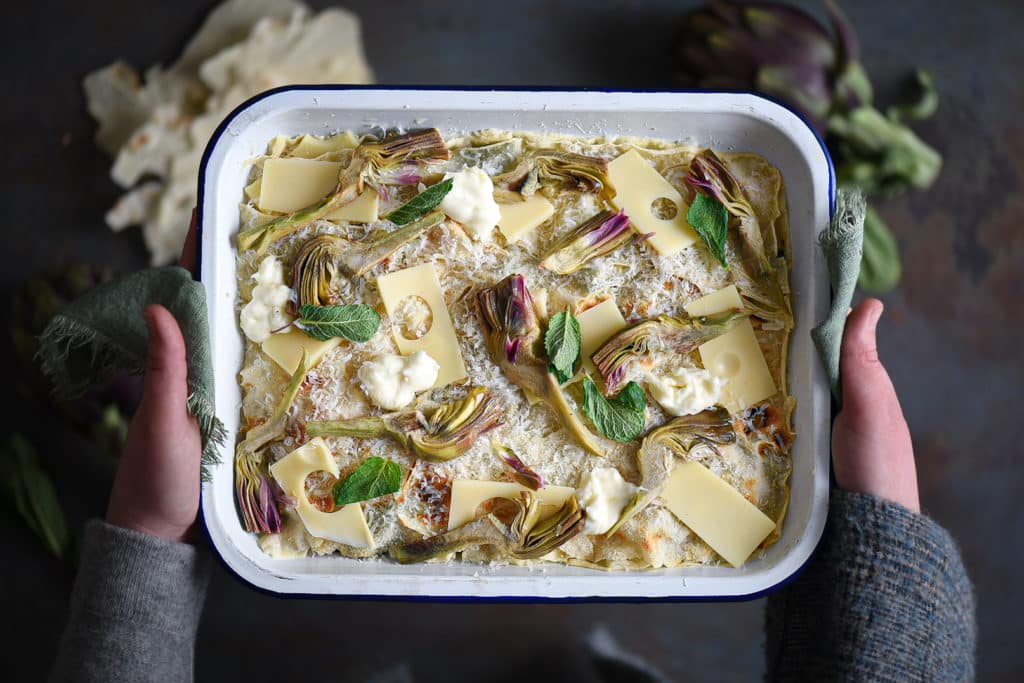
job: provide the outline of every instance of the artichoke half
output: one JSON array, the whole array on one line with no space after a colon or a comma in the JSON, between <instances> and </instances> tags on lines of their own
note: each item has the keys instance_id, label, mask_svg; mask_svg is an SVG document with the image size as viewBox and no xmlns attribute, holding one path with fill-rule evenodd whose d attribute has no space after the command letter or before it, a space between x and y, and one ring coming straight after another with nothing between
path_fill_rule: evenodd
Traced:
<instances>
[{"instance_id":1,"label":"artichoke half","mask_svg":"<svg viewBox=\"0 0 1024 683\"><path fill-rule=\"evenodd\" d=\"M293 268L293 289L297 294L296 310L307 304L319 306L335 305L338 300L336 280L339 275L350 277L361 276L401 247L444 220L445 215L441 210L435 210L374 240L355 242L330 234L320 234L304 243L297 255Z\"/></svg>"},{"instance_id":2,"label":"artichoke half","mask_svg":"<svg viewBox=\"0 0 1024 683\"><path fill-rule=\"evenodd\" d=\"M239 250L254 249L261 254L273 242L295 232L354 200L369 186L382 193L388 185L400 185L415 184L435 173L437 165L447 161L451 155L436 128L400 134L389 133L383 139L367 138L355 149L350 163L341 170L336 188L332 194L317 203L293 213L278 217L264 224L242 231L238 235Z\"/></svg>"},{"instance_id":3,"label":"artichoke half","mask_svg":"<svg viewBox=\"0 0 1024 683\"><path fill-rule=\"evenodd\" d=\"M785 262L779 258L779 242L772 225L762 226L750 202L740 184L720 157L709 148L698 153L691 162L686 182L697 191L711 197L723 205L738 224L738 230L728 232L728 238L734 247L727 257L737 289L754 315L778 327L787 326L791 316L782 285L785 274Z\"/></svg>"},{"instance_id":4,"label":"artichoke half","mask_svg":"<svg viewBox=\"0 0 1024 683\"><path fill-rule=\"evenodd\" d=\"M503 423L503 409L489 389L479 386L470 388L465 398L441 404L427 416L417 410L339 421L313 421L305 423L308 436L368 438L390 436L419 457L432 462L445 462L465 454L480 436Z\"/></svg>"},{"instance_id":5,"label":"artichoke half","mask_svg":"<svg viewBox=\"0 0 1024 683\"><path fill-rule=\"evenodd\" d=\"M677 417L649 433L642 442L636 456L641 476L641 488L624 508L615 524L605 533L609 537L660 494L674 466L675 457L684 458L695 446L702 445L711 447L736 442L736 434L728 411L717 406L694 415Z\"/></svg>"},{"instance_id":6,"label":"artichoke half","mask_svg":"<svg viewBox=\"0 0 1024 683\"><path fill-rule=\"evenodd\" d=\"M395 546L390 549L390 555L402 564L426 561L477 546L493 546L505 559L524 560L541 558L556 549L583 530L586 514L578 504L574 496L570 496L554 515L541 520L541 504L533 491L523 491L519 499L494 498L482 504L492 509L490 513L451 531L421 540ZM503 518L510 519L506 524Z\"/></svg>"},{"instance_id":7,"label":"artichoke half","mask_svg":"<svg viewBox=\"0 0 1024 683\"><path fill-rule=\"evenodd\" d=\"M520 192L524 196L530 196L536 193L543 183L547 182L561 189L597 194L606 200L611 200L617 193L608 178L608 163L606 159L568 152L541 151L523 160L513 169L494 178L494 185Z\"/></svg>"},{"instance_id":8,"label":"artichoke half","mask_svg":"<svg viewBox=\"0 0 1024 683\"><path fill-rule=\"evenodd\" d=\"M287 426L289 410L305 378L309 355L305 351L282 396L268 420L247 432L244 440L236 446L235 461L235 473L236 493L246 531L265 533L278 533L281 528L281 521L272 492L271 485L263 466L264 456L263 447L283 436Z\"/></svg>"},{"instance_id":9,"label":"artichoke half","mask_svg":"<svg viewBox=\"0 0 1024 683\"><path fill-rule=\"evenodd\" d=\"M484 333L485 343L493 361L500 367L509 381L545 401L559 416L564 424L586 450L595 455L604 455L604 450L600 442L580 420L563 395L558 380L548 371L548 362L543 353L543 341L532 297L522 275L515 274L507 277L496 285L477 292L478 316Z\"/></svg>"},{"instance_id":10,"label":"artichoke half","mask_svg":"<svg viewBox=\"0 0 1024 683\"><path fill-rule=\"evenodd\" d=\"M605 209L583 223L554 243L540 263L541 268L560 274L568 274L578 271L588 262L596 258L607 255L622 247L640 242L650 237L653 233L641 235L631 231L628 217L622 211L615 213Z\"/></svg>"},{"instance_id":11,"label":"artichoke half","mask_svg":"<svg viewBox=\"0 0 1024 683\"><path fill-rule=\"evenodd\" d=\"M663 315L627 327L610 338L592 355L592 360L604 380L606 397L617 394L627 382L630 362L654 352L670 351L683 355L687 354L700 345L725 333L747 317L742 311L730 310L721 313L705 316L677 318Z\"/></svg>"}]
</instances>

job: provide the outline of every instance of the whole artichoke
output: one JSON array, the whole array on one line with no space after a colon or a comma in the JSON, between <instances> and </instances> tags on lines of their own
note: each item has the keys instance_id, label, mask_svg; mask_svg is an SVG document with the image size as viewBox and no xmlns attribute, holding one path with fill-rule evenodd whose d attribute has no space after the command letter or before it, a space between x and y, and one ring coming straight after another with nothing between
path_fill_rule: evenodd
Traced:
<instances>
[{"instance_id":1,"label":"whole artichoke","mask_svg":"<svg viewBox=\"0 0 1024 683\"><path fill-rule=\"evenodd\" d=\"M851 25L832 0L824 0L831 26L830 30L800 8L783 3L717 0L686 14L672 51L681 84L691 87L756 91L791 104L824 136L834 159L839 185L859 187L869 194L889 196L910 188L922 190L932 186L941 168L942 157L905 126L902 119L922 119L934 114L938 101L929 75L922 71L916 73L917 101L905 107L890 107L884 115L874 107L872 86L860 62L860 45ZM860 281L861 287L872 292L884 292L896 285L901 272L899 253L892 234L876 212L871 211L865 225L865 244Z\"/></svg>"}]
</instances>

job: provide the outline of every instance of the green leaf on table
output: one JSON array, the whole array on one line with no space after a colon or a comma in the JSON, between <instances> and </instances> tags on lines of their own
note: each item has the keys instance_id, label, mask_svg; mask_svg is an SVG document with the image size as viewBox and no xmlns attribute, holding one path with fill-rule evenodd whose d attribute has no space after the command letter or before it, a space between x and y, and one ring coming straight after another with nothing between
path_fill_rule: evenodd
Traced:
<instances>
[{"instance_id":1,"label":"green leaf on table","mask_svg":"<svg viewBox=\"0 0 1024 683\"><path fill-rule=\"evenodd\" d=\"M380 315L371 307L366 305L348 304L333 306L320 306L306 304L300 307L300 316L296 323L298 327L317 340L322 341L337 337L341 337L356 342L366 342L375 335L380 326Z\"/></svg>"},{"instance_id":2,"label":"green leaf on table","mask_svg":"<svg viewBox=\"0 0 1024 683\"><path fill-rule=\"evenodd\" d=\"M722 204L715 199L698 192L686 215L687 222L691 225L707 247L710 253L728 270L725 254L725 245L727 233L728 217L728 211Z\"/></svg>"},{"instance_id":3,"label":"green leaf on table","mask_svg":"<svg viewBox=\"0 0 1024 683\"><path fill-rule=\"evenodd\" d=\"M407 203L387 214L384 218L399 226L407 224L430 212L439 205L451 190L453 186L453 179L449 178L437 184L433 185L414 197Z\"/></svg>"},{"instance_id":4,"label":"green leaf on table","mask_svg":"<svg viewBox=\"0 0 1024 683\"><path fill-rule=\"evenodd\" d=\"M376 498L396 492L400 489L402 478L401 468L398 464L379 457L371 457L362 463L354 472L334 486L333 492L335 504L339 506Z\"/></svg>"},{"instance_id":5,"label":"green leaf on table","mask_svg":"<svg viewBox=\"0 0 1024 683\"><path fill-rule=\"evenodd\" d=\"M568 381L573 375L581 353L582 343L581 330L579 322L568 310L557 313L550 319L544 340L545 348L548 357L550 370L562 384Z\"/></svg>"},{"instance_id":6,"label":"green leaf on table","mask_svg":"<svg viewBox=\"0 0 1024 683\"><path fill-rule=\"evenodd\" d=\"M613 398L605 398L588 375L583 380L583 390L584 394L583 411L603 436L618 442L627 442L638 438L643 432L646 425L646 400L643 390L636 382L631 381Z\"/></svg>"},{"instance_id":7,"label":"green leaf on table","mask_svg":"<svg viewBox=\"0 0 1024 683\"><path fill-rule=\"evenodd\" d=\"M0 480L5 496L33 533L37 535L47 550L59 558L63 556L70 542L70 537L62 508L55 489L47 473L43 470L31 445L23 436L15 434L7 439L0 457Z\"/></svg>"}]
</instances>

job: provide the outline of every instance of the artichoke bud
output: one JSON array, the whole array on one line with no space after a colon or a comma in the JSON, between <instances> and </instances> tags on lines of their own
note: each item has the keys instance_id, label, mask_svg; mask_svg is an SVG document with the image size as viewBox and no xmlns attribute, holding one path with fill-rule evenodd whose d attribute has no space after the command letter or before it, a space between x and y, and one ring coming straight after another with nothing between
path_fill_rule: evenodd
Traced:
<instances>
[{"instance_id":1,"label":"artichoke bud","mask_svg":"<svg viewBox=\"0 0 1024 683\"><path fill-rule=\"evenodd\" d=\"M540 558L554 550L582 531L586 516L573 496L555 513L542 521L539 501L533 491L522 492L520 499L493 499L484 503L494 511L454 530L425 539L395 546L389 553L400 563L420 562L444 556L476 546L492 546L506 559L524 560ZM505 523L500 517L508 517L511 511L511 521Z\"/></svg>"},{"instance_id":2,"label":"artichoke bud","mask_svg":"<svg viewBox=\"0 0 1024 683\"><path fill-rule=\"evenodd\" d=\"M608 163L606 159L567 152L550 151L537 153L529 159L521 161L514 169L494 178L495 184L519 192L526 197L533 194L540 188L542 181L547 181L561 188L579 192L599 194L607 201L615 197L616 193L608 178Z\"/></svg>"},{"instance_id":3,"label":"artichoke bud","mask_svg":"<svg viewBox=\"0 0 1024 683\"><path fill-rule=\"evenodd\" d=\"M481 386L471 387L465 398L440 405L427 419L425 427L419 433L414 432L407 435L411 447L421 458L435 462L448 461L465 453L480 436L503 423L503 409L489 390Z\"/></svg>"},{"instance_id":4,"label":"artichoke bud","mask_svg":"<svg viewBox=\"0 0 1024 683\"><path fill-rule=\"evenodd\" d=\"M540 263L541 268L560 274L569 274L577 271L592 259L609 254L621 247L642 241L651 235L638 235L630 229L628 217L621 211L617 213L604 210L571 231L555 243Z\"/></svg>"},{"instance_id":5,"label":"artichoke bud","mask_svg":"<svg viewBox=\"0 0 1024 683\"><path fill-rule=\"evenodd\" d=\"M532 347L538 338L540 331L532 299L523 275L510 275L493 287L481 290L477 296L481 321L485 335L485 341L491 356L497 360L503 358L509 363L515 364L519 362L520 353L525 350L532 353Z\"/></svg>"},{"instance_id":6,"label":"artichoke bud","mask_svg":"<svg viewBox=\"0 0 1024 683\"><path fill-rule=\"evenodd\" d=\"M715 315L678 318L665 315L638 323L626 328L609 339L593 354L592 359L605 383L605 395L615 395L626 383L630 361L647 355L652 352L671 351L685 356L698 346L727 332L748 316L740 310L729 310Z\"/></svg>"},{"instance_id":7,"label":"artichoke bud","mask_svg":"<svg viewBox=\"0 0 1024 683\"><path fill-rule=\"evenodd\" d=\"M368 179L374 184L386 185L390 184L403 185L416 184L431 174L429 167L450 160L450 153L437 128L430 128L397 135L393 130L379 140L371 138L364 142L357 148L355 156L367 160L360 177L360 185L364 179Z\"/></svg>"},{"instance_id":8,"label":"artichoke bud","mask_svg":"<svg viewBox=\"0 0 1024 683\"><path fill-rule=\"evenodd\" d=\"M298 252L293 269L293 289L297 295L296 310L304 305L327 306L336 304L339 300L335 282L338 272L337 261L342 240L334 235L322 234L307 241Z\"/></svg>"}]
</instances>

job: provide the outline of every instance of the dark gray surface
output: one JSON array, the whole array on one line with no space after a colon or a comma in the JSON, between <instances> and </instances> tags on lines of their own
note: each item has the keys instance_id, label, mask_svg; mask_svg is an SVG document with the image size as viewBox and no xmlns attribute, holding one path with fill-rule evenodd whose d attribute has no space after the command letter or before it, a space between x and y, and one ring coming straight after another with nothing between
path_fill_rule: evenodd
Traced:
<instances>
[{"instance_id":1,"label":"dark gray surface","mask_svg":"<svg viewBox=\"0 0 1024 683\"><path fill-rule=\"evenodd\" d=\"M1017 412L1024 371L1020 314L1024 271L1024 129L1018 124L1024 101L1020 84L1022 5L1012 0L981 3L873 0L845 3L862 36L868 69L881 92L892 91L913 64L930 67L943 97L938 115L918 130L947 156L945 170L933 191L884 205L905 254L905 276L900 289L888 296L879 341L913 431L925 508L958 537L978 590L981 631L978 670L983 680L1024 680L1024 655L1017 644L1024 601L1019 587L1024 521L1018 498L1024 484ZM475 680L505 670L501 658L518 658L543 644L605 624L625 643L679 679L750 680L762 671L761 603L678 605L455 605L283 600L257 593L217 570L200 633L198 675L201 680L293 678L294 658L252 657L289 642L315 662L312 677L329 681L350 662L406 654L422 679ZM8 259L0 273L4 293L38 270L71 260L101 261L126 269L145 265L145 252L135 232L113 235L102 226L102 215L119 193L107 177L109 163L95 147L79 89L83 73L122 57L141 67L172 59L209 8L209 2L141 3L120 1L26 4L1 25L6 98L0 117L6 156L3 171ZM380 83L655 87L672 83L664 56L676 17L694 2L427 2L348 2L363 17L368 55ZM0 512L6 546L0 558L1 637L9 664L27 680L47 664L60 632L72 570L47 557L7 512ZM26 430L39 445L75 524L103 512L112 467L30 405L15 404L7 394L3 430Z\"/></svg>"}]
</instances>

